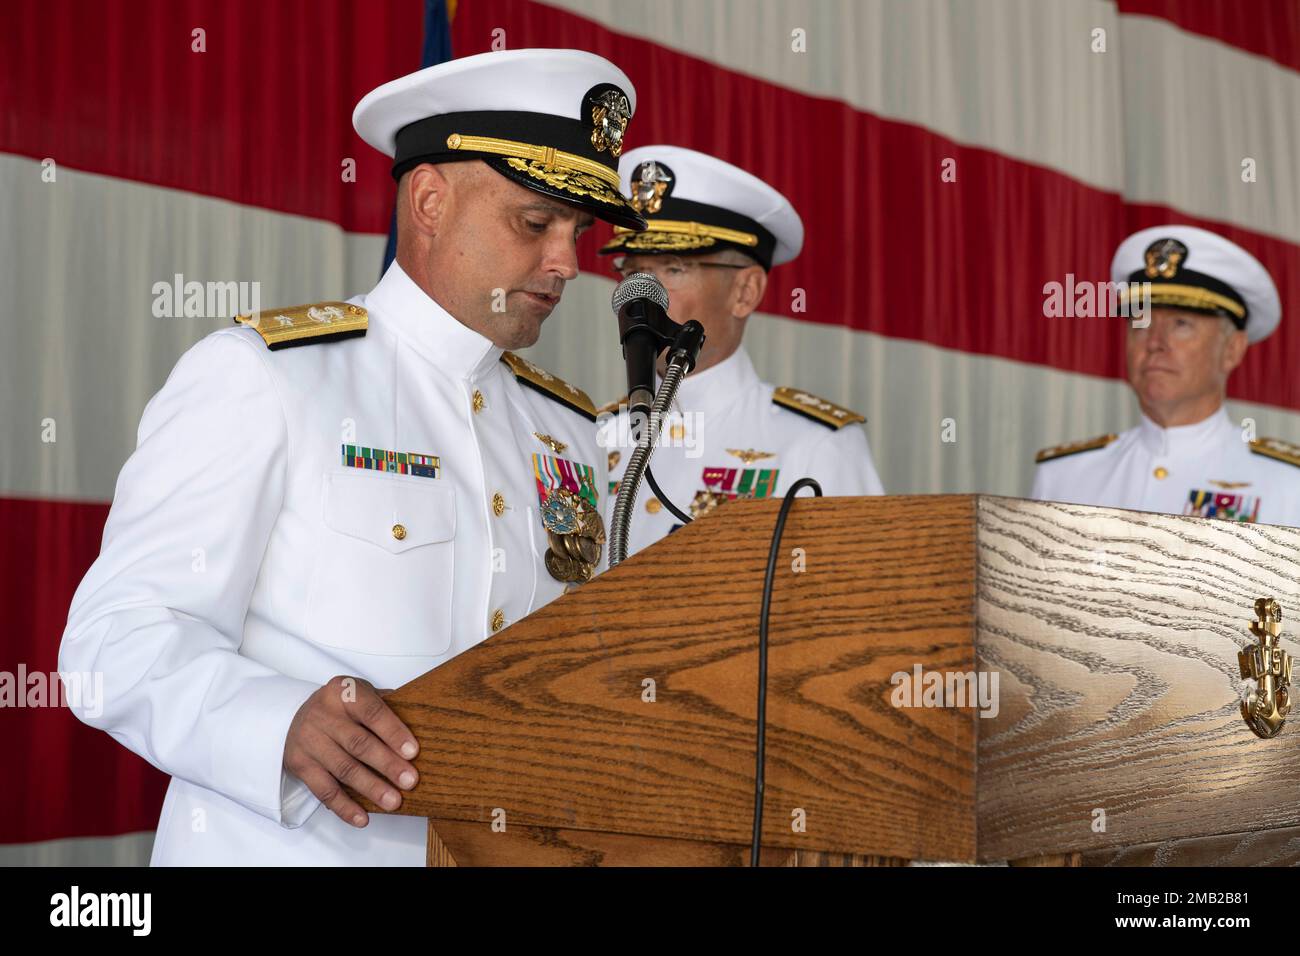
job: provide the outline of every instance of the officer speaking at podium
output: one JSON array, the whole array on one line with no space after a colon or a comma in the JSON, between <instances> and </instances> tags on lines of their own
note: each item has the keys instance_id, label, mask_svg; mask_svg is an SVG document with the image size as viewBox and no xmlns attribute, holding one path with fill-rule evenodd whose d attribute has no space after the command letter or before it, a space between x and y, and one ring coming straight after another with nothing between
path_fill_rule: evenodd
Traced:
<instances>
[{"instance_id":1,"label":"officer speaking at podium","mask_svg":"<svg viewBox=\"0 0 1300 956\"><path fill-rule=\"evenodd\" d=\"M595 440L595 411L586 394L508 351L531 345L578 268L574 244L596 216L635 231L643 221L619 191L617 161L636 95L624 72L598 56L569 50L518 50L454 60L387 83L361 99L353 118L360 137L393 158L398 191L396 260L371 292L353 299L262 311L208 336L183 355L141 418L137 447L120 474L100 553L74 596L58 662L61 670L104 673L103 714L76 713L172 776L154 843L153 864L424 865L427 819L367 813L344 792L345 784L392 811L416 781L416 739L377 695L434 668L590 578L603 566L606 461Z\"/></svg>"}]
</instances>

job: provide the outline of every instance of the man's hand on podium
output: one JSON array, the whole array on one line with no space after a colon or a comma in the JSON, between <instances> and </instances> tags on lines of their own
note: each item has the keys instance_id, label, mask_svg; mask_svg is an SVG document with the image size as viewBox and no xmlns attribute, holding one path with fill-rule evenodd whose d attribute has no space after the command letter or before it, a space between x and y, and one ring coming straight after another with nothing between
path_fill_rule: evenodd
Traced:
<instances>
[{"instance_id":1,"label":"man's hand on podium","mask_svg":"<svg viewBox=\"0 0 1300 956\"><path fill-rule=\"evenodd\" d=\"M297 712L287 733L283 763L286 770L300 779L323 804L351 826L366 827L369 818L363 809L346 795L345 784L387 810L394 811L401 806L400 790L411 790L417 782L416 768L408 761L419 751L415 738L368 681L360 678L336 676L307 699Z\"/></svg>"}]
</instances>

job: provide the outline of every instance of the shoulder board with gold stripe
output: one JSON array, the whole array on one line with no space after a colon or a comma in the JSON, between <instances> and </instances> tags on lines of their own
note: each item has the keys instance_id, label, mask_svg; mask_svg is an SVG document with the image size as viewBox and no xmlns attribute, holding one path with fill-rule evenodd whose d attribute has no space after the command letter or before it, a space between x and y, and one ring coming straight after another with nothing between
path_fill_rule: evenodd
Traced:
<instances>
[{"instance_id":1,"label":"shoulder board with gold stripe","mask_svg":"<svg viewBox=\"0 0 1300 956\"><path fill-rule=\"evenodd\" d=\"M625 395L621 397L603 405L596 409L596 415L612 414L616 414L621 407L625 406L630 396Z\"/></svg>"},{"instance_id":2,"label":"shoulder board with gold stripe","mask_svg":"<svg viewBox=\"0 0 1300 956\"><path fill-rule=\"evenodd\" d=\"M1250 450L1255 453L1300 467L1300 446L1282 439L1270 438L1261 438L1250 442Z\"/></svg>"},{"instance_id":3,"label":"shoulder board with gold stripe","mask_svg":"<svg viewBox=\"0 0 1300 956\"><path fill-rule=\"evenodd\" d=\"M280 309L267 309L248 315L235 315L234 323L248 326L258 333L271 350L324 342L365 335L368 324L368 313L363 307L342 302L321 302Z\"/></svg>"},{"instance_id":4,"label":"shoulder board with gold stripe","mask_svg":"<svg viewBox=\"0 0 1300 956\"><path fill-rule=\"evenodd\" d=\"M1116 440L1118 436L1113 433L1086 440L1045 448L1037 452L1035 459L1036 463L1041 463L1075 454L1103 448Z\"/></svg>"},{"instance_id":5,"label":"shoulder board with gold stripe","mask_svg":"<svg viewBox=\"0 0 1300 956\"><path fill-rule=\"evenodd\" d=\"M507 351L502 354L501 359L510 369L520 383L544 394L594 422L596 418L596 410L594 404L584 391L573 386L525 359Z\"/></svg>"},{"instance_id":6,"label":"shoulder board with gold stripe","mask_svg":"<svg viewBox=\"0 0 1300 956\"><path fill-rule=\"evenodd\" d=\"M773 395L773 403L837 430L845 425L867 421L864 416L835 404L805 391L795 388L782 386L775 389Z\"/></svg>"}]
</instances>

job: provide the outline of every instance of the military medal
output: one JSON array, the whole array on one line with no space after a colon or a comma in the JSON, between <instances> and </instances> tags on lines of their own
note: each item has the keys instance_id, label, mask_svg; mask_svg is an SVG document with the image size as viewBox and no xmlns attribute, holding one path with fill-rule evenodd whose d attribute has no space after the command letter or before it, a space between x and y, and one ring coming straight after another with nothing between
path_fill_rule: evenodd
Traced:
<instances>
[{"instance_id":1,"label":"military medal","mask_svg":"<svg viewBox=\"0 0 1300 956\"><path fill-rule=\"evenodd\" d=\"M563 557L549 548L544 556L544 564L553 578L560 581L569 582L577 580L577 562L571 558Z\"/></svg>"},{"instance_id":2,"label":"military medal","mask_svg":"<svg viewBox=\"0 0 1300 956\"><path fill-rule=\"evenodd\" d=\"M779 474L778 468L763 469L755 468L736 469L724 466L703 468L702 481L705 487L699 490L690 504L691 517L699 517L713 512L724 502L739 499L764 499L774 494ZM763 452L750 449L727 449L730 453L749 463L765 458L775 457L774 453Z\"/></svg>"},{"instance_id":3,"label":"military medal","mask_svg":"<svg viewBox=\"0 0 1300 956\"><path fill-rule=\"evenodd\" d=\"M583 583L592 577L602 555L605 534L594 484L594 470L589 466L559 458L533 454L534 473L538 490L542 524L547 534L548 546L544 559L547 571L554 579L568 583Z\"/></svg>"},{"instance_id":4,"label":"military medal","mask_svg":"<svg viewBox=\"0 0 1300 956\"><path fill-rule=\"evenodd\" d=\"M560 488L549 492L541 501L541 511L543 524L549 533L562 536L577 533L581 527L581 516L582 500L566 489Z\"/></svg>"},{"instance_id":5,"label":"military medal","mask_svg":"<svg viewBox=\"0 0 1300 956\"><path fill-rule=\"evenodd\" d=\"M714 511L719 505L727 500L723 494L706 489L702 489L696 493L690 505L691 518L698 518Z\"/></svg>"}]
</instances>

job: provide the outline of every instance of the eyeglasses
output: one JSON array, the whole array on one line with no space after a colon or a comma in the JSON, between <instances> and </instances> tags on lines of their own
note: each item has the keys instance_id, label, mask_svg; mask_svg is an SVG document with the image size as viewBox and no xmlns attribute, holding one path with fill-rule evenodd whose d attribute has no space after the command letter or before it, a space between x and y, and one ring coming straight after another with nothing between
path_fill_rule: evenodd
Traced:
<instances>
[{"instance_id":1,"label":"eyeglasses","mask_svg":"<svg viewBox=\"0 0 1300 956\"><path fill-rule=\"evenodd\" d=\"M622 280L635 273L648 273L654 275L669 292L684 287L698 274L698 270L707 268L730 269L741 269L749 267L743 264L711 262L694 259L685 259L675 256L638 257L629 264L629 257L619 257L614 260L612 266L614 273Z\"/></svg>"},{"instance_id":2,"label":"eyeglasses","mask_svg":"<svg viewBox=\"0 0 1300 956\"><path fill-rule=\"evenodd\" d=\"M1162 335L1168 341L1181 342L1193 342L1205 333L1211 322L1225 325L1224 332L1232 331L1231 322L1222 322L1227 316L1209 315L1189 315L1181 313L1169 313L1159 314L1147 313L1142 324L1137 324L1138 319L1125 317L1124 321L1128 326L1128 336L1137 341L1146 341L1148 336Z\"/></svg>"}]
</instances>

